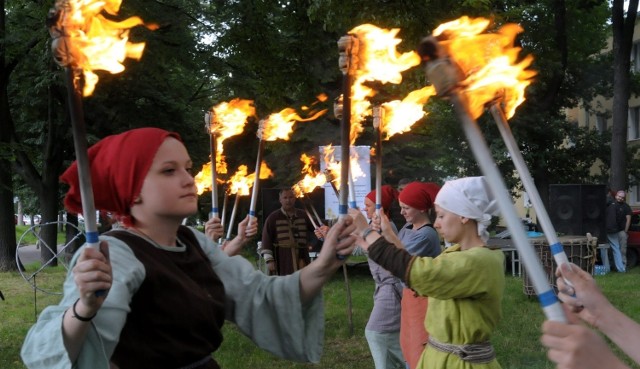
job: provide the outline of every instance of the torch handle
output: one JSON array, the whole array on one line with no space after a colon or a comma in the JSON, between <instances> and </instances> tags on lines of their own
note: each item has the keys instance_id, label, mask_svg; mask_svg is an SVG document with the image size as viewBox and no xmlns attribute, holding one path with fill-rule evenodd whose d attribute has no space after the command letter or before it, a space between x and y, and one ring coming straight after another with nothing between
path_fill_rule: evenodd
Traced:
<instances>
[{"instance_id":1,"label":"torch handle","mask_svg":"<svg viewBox=\"0 0 640 369\"><path fill-rule=\"evenodd\" d=\"M497 104L493 104L490 109L491 113L494 118L507 148L525 189L529 195L532 204L536 212L537 219L540 223L557 265L569 262L563 247L559 241L556 232L531 176L516 142L503 111Z\"/></svg>"},{"instance_id":2,"label":"torch handle","mask_svg":"<svg viewBox=\"0 0 640 369\"><path fill-rule=\"evenodd\" d=\"M494 162L487 144L477 123L473 120L465 102L458 91L453 90L449 96L456 112L462 123L467 140L481 170L485 177L493 195L496 199L502 216L506 223L526 270L529 274L543 311L549 320L567 322L564 312L554 292L551 288L544 270L537 256L530 245L501 175Z\"/></svg>"},{"instance_id":3,"label":"torch handle","mask_svg":"<svg viewBox=\"0 0 640 369\"><path fill-rule=\"evenodd\" d=\"M88 148L81 93L82 78L78 70L68 67L64 69L67 88L70 114L72 126L73 137L81 196L81 200L83 215L85 222L85 232L86 242L88 246L99 250L99 234L97 228L96 212L91 178L90 165L88 157ZM106 290L99 290L94 293L98 297L106 295Z\"/></svg>"},{"instance_id":4,"label":"torch handle","mask_svg":"<svg viewBox=\"0 0 640 369\"><path fill-rule=\"evenodd\" d=\"M350 156L349 147L350 149L351 105L351 77L349 73L343 74L343 102L341 128L341 151L340 162L341 166L340 175L339 204L339 217L343 218L347 216L349 189L348 180L349 176Z\"/></svg>"},{"instance_id":5,"label":"torch handle","mask_svg":"<svg viewBox=\"0 0 640 369\"><path fill-rule=\"evenodd\" d=\"M90 164L88 158L88 145L86 139L87 138L81 95L81 77L77 71L70 67L67 67L65 72L71 118L73 137L78 173L82 207L85 224L85 232L86 242L90 247L99 248L99 244L96 214L90 168Z\"/></svg>"},{"instance_id":6,"label":"torch handle","mask_svg":"<svg viewBox=\"0 0 640 369\"><path fill-rule=\"evenodd\" d=\"M259 141L257 157L255 170L255 174L253 186L249 212L250 217L249 220L250 225L256 217L256 208L257 200L259 185L260 171L262 159L264 148L264 142L261 138Z\"/></svg>"},{"instance_id":7,"label":"torch handle","mask_svg":"<svg viewBox=\"0 0 640 369\"><path fill-rule=\"evenodd\" d=\"M374 115L378 116L378 122L376 131L376 176L375 180L376 196L376 213L379 217L382 210L382 195L381 191L382 183L382 136L383 129L382 124L382 108L378 106L376 110L378 114L376 114L374 110Z\"/></svg>"},{"instance_id":8,"label":"torch handle","mask_svg":"<svg viewBox=\"0 0 640 369\"><path fill-rule=\"evenodd\" d=\"M350 196L349 203L349 207L354 209L357 208L356 194L355 191L355 184L352 173L353 172L349 171L349 198Z\"/></svg>"},{"instance_id":9,"label":"torch handle","mask_svg":"<svg viewBox=\"0 0 640 369\"><path fill-rule=\"evenodd\" d=\"M219 217L218 199L217 180L217 142L216 137L214 133L210 133L210 146L211 164L211 168L212 192L211 190L212 201L210 218Z\"/></svg>"},{"instance_id":10,"label":"torch handle","mask_svg":"<svg viewBox=\"0 0 640 369\"><path fill-rule=\"evenodd\" d=\"M227 232L226 239L230 239L235 218L240 197L237 193L236 195L234 203L234 204L230 218Z\"/></svg>"}]
</instances>

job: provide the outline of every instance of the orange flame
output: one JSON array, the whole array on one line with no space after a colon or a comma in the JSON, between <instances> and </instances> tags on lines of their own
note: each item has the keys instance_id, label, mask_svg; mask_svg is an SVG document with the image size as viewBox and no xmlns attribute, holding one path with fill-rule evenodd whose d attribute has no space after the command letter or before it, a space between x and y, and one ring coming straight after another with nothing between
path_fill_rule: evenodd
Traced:
<instances>
[{"instance_id":1,"label":"orange flame","mask_svg":"<svg viewBox=\"0 0 640 369\"><path fill-rule=\"evenodd\" d=\"M247 165L240 165L237 172L232 175L227 182L228 184L228 194L236 194L242 196L246 196L250 195L250 190L253 185L255 181L255 173L247 174ZM274 174L268 166L267 166L265 162L261 162L260 173L260 179L264 179L268 178Z\"/></svg>"},{"instance_id":2,"label":"orange flame","mask_svg":"<svg viewBox=\"0 0 640 369\"><path fill-rule=\"evenodd\" d=\"M420 56L414 51L401 54L395 48L402 40L395 37L400 29L382 29L370 24L363 24L352 29L349 33L355 35L360 41L356 64L358 68L355 72L351 100L351 122L350 143L353 144L363 129L360 123L367 117L371 115L371 103L366 99L375 96L376 91L364 84L367 82L378 81L384 84L388 83L399 84L402 80L401 72L420 64Z\"/></svg>"},{"instance_id":3,"label":"orange flame","mask_svg":"<svg viewBox=\"0 0 640 369\"><path fill-rule=\"evenodd\" d=\"M402 101L398 100L387 102L381 105L384 112L382 121L379 129L385 134L383 138L387 140L395 134L409 132L413 124L426 115L423 107L427 102L430 97L436 94L434 86L427 86L422 89L410 92Z\"/></svg>"},{"instance_id":4,"label":"orange flame","mask_svg":"<svg viewBox=\"0 0 640 369\"><path fill-rule=\"evenodd\" d=\"M462 70L465 78L461 83L462 88L469 101L469 108L473 118L477 118L483 113L485 105L501 96L506 117L511 118L515 113L515 109L525 100L524 91L537 72L526 69L533 63L533 58L530 54L520 60L519 54L522 49L513 45L516 35L524 30L516 24L507 24L503 26L495 33L480 33L486 30L490 23L488 19L480 18L472 19L465 16L453 21L440 25L433 33L439 40L440 45L444 47L448 54Z\"/></svg>"},{"instance_id":5,"label":"orange flame","mask_svg":"<svg viewBox=\"0 0 640 369\"><path fill-rule=\"evenodd\" d=\"M330 145L324 148L324 154L323 158L325 165L325 175L326 177L325 182L333 182L336 187L340 187L341 181L341 165L340 161L337 161L334 155L335 148ZM357 154L355 151L351 151L350 156L350 174L353 180L355 180L366 175L359 163Z\"/></svg>"},{"instance_id":6,"label":"orange flame","mask_svg":"<svg viewBox=\"0 0 640 369\"><path fill-rule=\"evenodd\" d=\"M255 116L255 108L252 100L245 100L236 98L228 102L223 102L211 108L209 129L211 134L216 135L216 172L222 174L227 173L227 168L223 151L223 141L228 138L242 133L246 124L247 120L251 117Z\"/></svg>"},{"instance_id":7,"label":"orange flame","mask_svg":"<svg viewBox=\"0 0 640 369\"><path fill-rule=\"evenodd\" d=\"M292 188L295 194L295 196L299 198L304 196L305 193L309 193L313 191L316 187L320 187L324 185L327 181L326 175L323 173L318 173L314 168L315 161L314 157L310 157L303 153L300 158L304 165L303 166L302 173L305 174L304 178L295 184Z\"/></svg>"},{"instance_id":8,"label":"orange flame","mask_svg":"<svg viewBox=\"0 0 640 369\"><path fill-rule=\"evenodd\" d=\"M103 11L111 15L117 15L121 4L121 0L58 0L55 7L61 11L57 26L62 37L54 43L56 56L59 63L64 66L71 65L82 70L84 78L83 96L92 95L99 78L93 71L102 70L115 74L122 72L125 68L123 64L125 58L141 59L145 43L133 43L128 41L130 28L145 24L140 17L131 17L120 22L116 22L105 18L101 13ZM145 25L150 29L157 29L156 25Z\"/></svg>"},{"instance_id":9,"label":"orange flame","mask_svg":"<svg viewBox=\"0 0 640 369\"><path fill-rule=\"evenodd\" d=\"M261 140L268 141L274 141L278 139L289 140L289 136L293 131L293 125L297 122L301 122L312 121L326 113L327 109L315 110L306 107L302 107L301 110L308 110L309 116L306 118L301 117L294 108L286 108L278 113L274 113L260 121L260 126L258 132L258 136ZM318 101L314 102L312 106L320 102L326 101L327 96L322 94L317 97Z\"/></svg>"},{"instance_id":10,"label":"orange flame","mask_svg":"<svg viewBox=\"0 0 640 369\"><path fill-rule=\"evenodd\" d=\"M209 163L204 164L200 172L195 175L194 178L198 193L200 195L206 191L212 189L212 179L211 166L211 162L207 162ZM216 179L219 184L223 184L225 182L218 178Z\"/></svg>"}]
</instances>

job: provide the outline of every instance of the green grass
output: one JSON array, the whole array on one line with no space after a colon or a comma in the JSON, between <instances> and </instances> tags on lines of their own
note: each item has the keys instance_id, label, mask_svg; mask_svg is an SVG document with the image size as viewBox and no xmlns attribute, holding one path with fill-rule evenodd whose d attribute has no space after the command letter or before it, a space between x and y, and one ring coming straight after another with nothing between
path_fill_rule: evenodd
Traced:
<instances>
[{"instance_id":1,"label":"green grass","mask_svg":"<svg viewBox=\"0 0 640 369\"><path fill-rule=\"evenodd\" d=\"M319 365L288 362L258 349L230 323L224 325L224 342L215 356L223 369L236 369L252 367L264 369L286 368L293 369L329 368L371 369L373 365L364 334L364 329L372 304L373 283L365 265L348 268L349 279L352 301L352 325L349 321L347 311L347 297L343 272L339 271L324 289L326 324L325 347L323 356ZM503 318L496 331L492 340L496 350L498 359L504 369L519 368L546 369L555 368L547 359L545 351L539 342L540 328L544 318L536 298L527 296L523 293L522 278L512 277L509 272L503 304ZM31 285L24 281L19 273L0 273L0 286L7 300L0 302L0 369L25 369L19 358L20 347L27 331L34 321L36 311L41 311L46 305L56 303L61 297L40 292L34 293ZM624 274L613 273L595 277L605 293L616 306L636 320L640 320L640 291L637 287L640 268L635 268ZM43 289L59 290L65 274L64 268L58 267L38 274L37 286Z\"/></svg>"},{"instance_id":2,"label":"green grass","mask_svg":"<svg viewBox=\"0 0 640 369\"><path fill-rule=\"evenodd\" d=\"M16 237L16 242L22 245L31 245L35 244L38 240L36 233L39 227L37 225L32 228L28 225L21 225L23 226L16 225L16 229L15 233ZM57 237L57 243L60 244L65 242L65 236L64 232L58 232Z\"/></svg>"}]
</instances>

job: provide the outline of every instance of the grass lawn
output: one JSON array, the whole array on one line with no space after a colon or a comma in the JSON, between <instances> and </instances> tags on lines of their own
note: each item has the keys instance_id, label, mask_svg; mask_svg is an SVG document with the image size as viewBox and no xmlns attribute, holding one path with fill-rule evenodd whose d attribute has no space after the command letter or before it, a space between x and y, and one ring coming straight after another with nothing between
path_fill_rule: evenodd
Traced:
<instances>
[{"instance_id":1,"label":"grass lawn","mask_svg":"<svg viewBox=\"0 0 640 369\"><path fill-rule=\"evenodd\" d=\"M364 335L364 329L372 304L373 284L366 265L348 267L349 285L352 297L352 307L351 322L347 313L347 297L344 276L341 269L324 289L326 328L324 353L320 364L305 364L286 361L258 349L230 323L224 325L225 339L220 350L214 354L223 369L255 368L268 369L283 368L372 369L373 364ZM526 296L523 292L522 279L508 273L503 306L503 318L492 340L497 352L497 357L504 369L528 368L545 369L554 367L546 358L545 352L539 342L541 324L544 318L536 298ZM19 357L19 351L26 332L35 320L35 315L46 306L57 302L61 296L35 292L19 273L0 273L0 287L7 301L0 301L0 369L25 369ZM640 291L637 287L640 275L640 268L635 268L624 274L613 273L596 277L599 284L616 306L636 320L640 321ZM59 291L65 272L64 267L55 267L39 274L37 284L42 290Z\"/></svg>"}]
</instances>

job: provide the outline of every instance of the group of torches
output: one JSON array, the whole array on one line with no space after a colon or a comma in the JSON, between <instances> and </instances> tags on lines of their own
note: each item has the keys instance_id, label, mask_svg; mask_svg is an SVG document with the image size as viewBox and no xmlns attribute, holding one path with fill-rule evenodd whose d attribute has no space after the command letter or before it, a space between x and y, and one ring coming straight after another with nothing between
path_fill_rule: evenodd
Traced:
<instances>
[{"instance_id":1,"label":"group of torches","mask_svg":"<svg viewBox=\"0 0 640 369\"><path fill-rule=\"evenodd\" d=\"M435 96L450 100L463 126L465 134L476 159L491 188L521 259L531 279L543 309L549 319L564 321L565 317L538 258L527 239L501 175L496 167L484 138L475 120L488 108L498 125L538 217L557 264L568 262L566 257L507 123L524 99L524 91L536 73L528 69L534 58L520 56L521 49L514 46L515 36L523 30L515 24L508 24L489 32L490 20L464 17L442 24L420 43L417 51L399 53L395 48L402 42L396 36L400 29L383 29L367 24L356 27L338 41L340 55L339 66L343 75L343 92L333 113L341 120L339 157L331 149L324 153L326 171L315 170L308 156L302 156L304 177L292 187L299 198L303 199L314 189L329 183L339 198L339 217L347 217L347 206L356 207L353 186L356 159L349 150L363 130L362 123L371 118L376 134L376 208L379 212L381 207L382 140L387 140L396 134L409 131L412 125L426 115L424 107L430 97ZM106 70L115 74L125 69L122 63L128 57L141 58L144 43L133 44L128 41L128 29L139 24L154 29L136 16L120 22L109 21L101 13L118 14L121 0L58 0L48 19L55 59L67 72L67 83L86 228L87 244L97 246L98 239L82 109L82 96L90 96L97 82L96 70ZM218 175L228 175L223 153L223 141L242 132L248 119L256 115L252 100L233 99L216 105L205 116L206 127L211 141L211 160L196 177L199 194L209 189L212 193L212 216L226 218L218 209L218 183L225 188L224 204L230 195L235 195L236 205L240 196L248 196L251 188L250 219L254 219L259 180L270 176L271 172L262 159L265 142L289 139L294 123L315 120L327 111L310 109L303 116L292 108L286 108L259 121L258 134L258 155L254 173L249 174L247 165L242 165L224 181ZM427 76L431 84L410 93L402 100L390 101L372 106L370 99L378 93L369 82L399 84L402 80L402 72L424 63ZM310 203L303 201L307 214L316 227L324 222ZM229 236L236 208L234 204L229 227ZM318 102L327 98L319 94Z\"/></svg>"}]
</instances>

